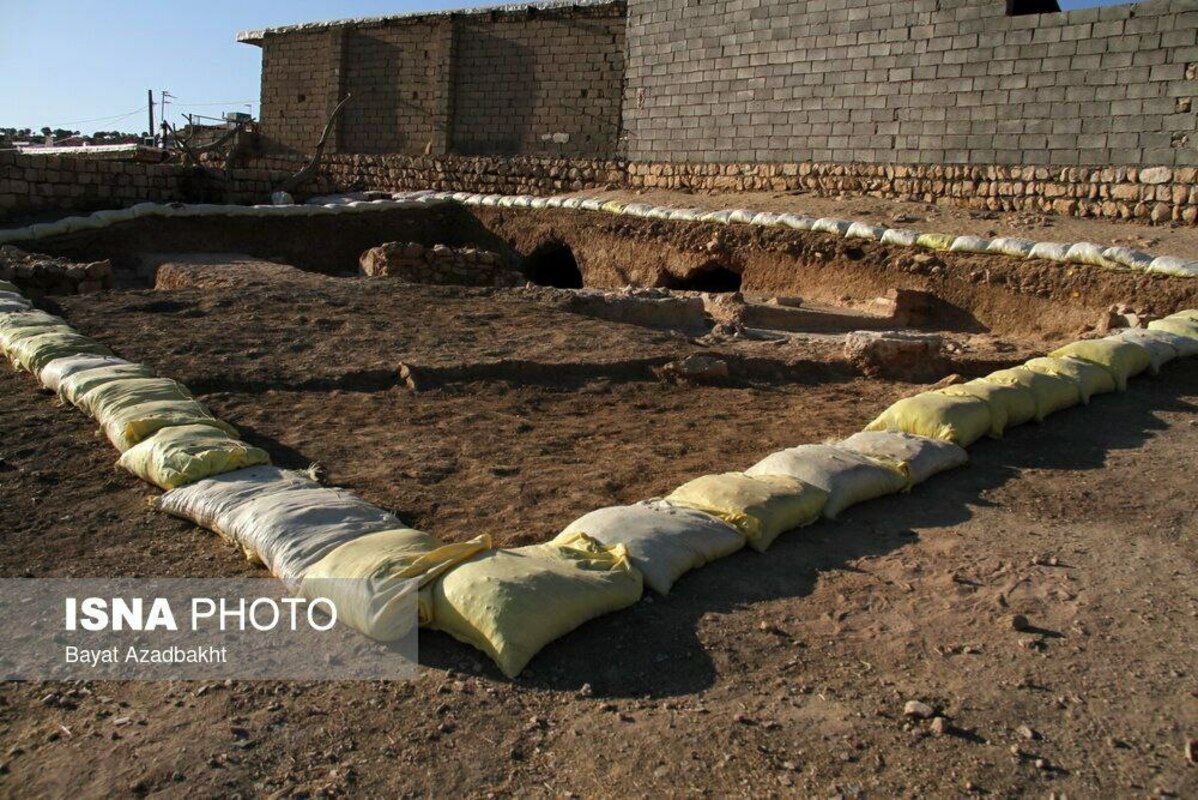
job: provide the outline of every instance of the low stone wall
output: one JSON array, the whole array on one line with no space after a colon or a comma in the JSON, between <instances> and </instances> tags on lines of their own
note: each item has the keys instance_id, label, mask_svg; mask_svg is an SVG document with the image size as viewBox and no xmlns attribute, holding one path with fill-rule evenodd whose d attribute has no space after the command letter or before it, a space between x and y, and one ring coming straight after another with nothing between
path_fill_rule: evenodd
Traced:
<instances>
[{"instance_id":1,"label":"low stone wall","mask_svg":"<svg viewBox=\"0 0 1198 800\"><path fill-rule=\"evenodd\" d=\"M479 157L417 157L382 155L337 155L326 158L316 179L303 189L300 196L352 191L432 189L486 193L548 195L603 188L681 189L695 191L806 191L818 196L857 195L948 204L990 210L1027 210L1073 216L1195 224L1198 220L1198 167L915 166L817 163L761 164L657 164L599 160ZM279 156L255 159L233 170L227 182L217 172L177 166L87 161L62 157L39 157L0 153L0 217L50 211L79 211L126 206L145 201L268 203L271 191L306 164L302 156Z\"/></svg>"},{"instance_id":2,"label":"low stone wall","mask_svg":"<svg viewBox=\"0 0 1198 800\"><path fill-rule=\"evenodd\" d=\"M366 276L395 278L414 283L473 286L519 286L526 282L521 274L508 268L502 256L496 253L474 248L454 248L439 244L429 247L413 242L391 242L365 251L360 260L361 272Z\"/></svg>"},{"instance_id":3,"label":"low stone wall","mask_svg":"<svg viewBox=\"0 0 1198 800\"><path fill-rule=\"evenodd\" d=\"M35 299L48 295L86 294L112 288L113 266L108 260L86 263L81 263L45 255L31 254L12 246L0 246L0 280L10 281L29 297Z\"/></svg>"}]
</instances>

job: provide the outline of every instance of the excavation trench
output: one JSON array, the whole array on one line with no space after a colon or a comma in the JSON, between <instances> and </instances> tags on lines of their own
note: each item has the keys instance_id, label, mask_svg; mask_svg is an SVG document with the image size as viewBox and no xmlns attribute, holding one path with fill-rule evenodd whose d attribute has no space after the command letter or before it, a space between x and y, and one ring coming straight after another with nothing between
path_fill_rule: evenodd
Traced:
<instances>
[{"instance_id":1,"label":"excavation trench","mask_svg":"<svg viewBox=\"0 0 1198 800\"><path fill-rule=\"evenodd\" d=\"M450 203L421 208L298 218L181 217L140 219L99 230L29 243L25 249L87 261L112 259L118 287L153 287L158 266L176 253L233 253L327 275L357 275L362 253L385 242L414 242L426 247L479 248L496 254L533 284L558 289L644 287L733 296L737 291L760 301L801 297L806 322L782 301L759 313L772 318L771 326L786 330L841 330L911 327L927 330L998 334L1042 341L1072 335L1092 323L1112 305L1132 301L1147 313L1163 313L1198 302L1198 282L1001 256L935 252L784 228L642 219L575 210L468 207ZM913 318L894 318L895 292L921 293L921 311ZM268 285L271 278L260 274L258 283Z\"/></svg>"}]
</instances>

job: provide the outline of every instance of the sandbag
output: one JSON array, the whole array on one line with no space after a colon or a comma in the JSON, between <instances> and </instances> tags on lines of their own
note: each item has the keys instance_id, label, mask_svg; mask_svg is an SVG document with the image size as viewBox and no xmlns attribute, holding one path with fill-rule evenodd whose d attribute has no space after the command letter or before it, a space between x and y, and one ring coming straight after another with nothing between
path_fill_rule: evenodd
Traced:
<instances>
[{"instance_id":1,"label":"sandbag","mask_svg":"<svg viewBox=\"0 0 1198 800\"><path fill-rule=\"evenodd\" d=\"M0 298L0 315L19 313L29 310L32 307L30 302L22 300L6 299Z\"/></svg>"},{"instance_id":2,"label":"sandbag","mask_svg":"<svg viewBox=\"0 0 1198 800\"><path fill-rule=\"evenodd\" d=\"M1116 391L1117 386L1114 376L1104 367L1081 359L1070 357L1060 358L1050 356L1030 359L1024 366L1032 371L1064 377L1074 381L1078 385L1082 404L1088 404L1092 396Z\"/></svg>"},{"instance_id":3,"label":"sandbag","mask_svg":"<svg viewBox=\"0 0 1198 800\"><path fill-rule=\"evenodd\" d=\"M911 484L905 463L893 461L882 461L832 445L809 444L791 448L771 454L744 472L751 477L786 475L823 490L828 494L822 512L825 518L834 519L845 509L858 503L907 490Z\"/></svg>"},{"instance_id":4,"label":"sandbag","mask_svg":"<svg viewBox=\"0 0 1198 800\"><path fill-rule=\"evenodd\" d=\"M1079 242L1071 245L1066 253L1065 260L1069 263L1079 263L1109 268L1111 266L1103 257L1104 247L1090 242Z\"/></svg>"},{"instance_id":5,"label":"sandbag","mask_svg":"<svg viewBox=\"0 0 1198 800\"><path fill-rule=\"evenodd\" d=\"M1167 319L1181 319L1198 324L1198 310L1194 309L1185 309L1168 315Z\"/></svg>"},{"instance_id":6,"label":"sandbag","mask_svg":"<svg viewBox=\"0 0 1198 800\"><path fill-rule=\"evenodd\" d=\"M1102 252L1103 259L1114 264L1138 271L1146 271L1150 266L1154 257L1141 251L1125 247L1107 247Z\"/></svg>"},{"instance_id":7,"label":"sandbag","mask_svg":"<svg viewBox=\"0 0 1198 800\"><path fill-rule=\"evenodd\" d=\"M62 378L59 383L58 392L60 398L74 406L83 408L83 398L94 389L117 380L153 378L153 372L147 365L125 362L78 371Z\"/></svg>"},{"instance_id":8,"label":"sandbag","mask_svg":"<svg viewBox=\"0 0 1198 800\"><path fill-rule=\"evenodd\" d=\"M888 408L863 430L868 431L901 431L914 435L947 440L966 447L991 431L991 412L987 401L971 397L952 396L930 392L925 392L915 396L901 399Z\"/></svg>"},{"instance_id":9,"label":"sandbag","mask_svg":"<svg viewBox=\"0 0 1198 800\"><path fill-rule=\"evenodd\" d=\"M515 549L488 551L454 567L432 584L432 626L487 653L507 677L515 677L544 646L598 616L630 606L639 600L643 591L641 574L632 566L622 544L609 548L582 533L561 541Z\"/></svg>"},{"instance_id":10,"label":"sandbag","mask_svg":"<svg viewBox=\"0 0 1198 800\"><path fill-rule=\"evenodd\" d=\"M1151 273L1167 275L1177 277L1198 277L1198 262L1187 261L1181 258L1169 256L1161 256L1154 259L1146 270Z\"/></svg>"},{"instance_id":11,"label":"sandbag","mask_svg":"<svg viewBox=\"0 0 1198 800\"><path fill-rule=\"evenodd\" d=\"M777 224L779 214L772 212L760 212L755 214L751 221L751 224L759 226L771 226Z\"/></svg>"},{"instance_id":12,"label":"sandbag","mask_svg":"<svg viewBox=\"0 0 1198 800\"><path fill-rule=\"evenodd\" d=\"M33 310L0 315L0 353L7 354L10 347L21 339L56 331L70 331L74 330L62 319L41 311Z\"/></svg>"},{"instance_id":13,"label":"sandbag","mask_svg":"<svg viewBox=\"0 0 1198 800\"><path fill-rule=\"evenodd\" d=\"M991 422L989 434L992 438L1001 438L1008 428L1023 424L1037 418L1037 406L1035 396L1026 387L990 382L980 379L976 379L967 382L946 387L936 391L941 394L960 397L972 397L986 401L991 413Z\"/></svg>"},{"instance_id":14,"label":"sandbag","mask_svg":"<svg viewBox=\"0 0 1198 800\"><path fill-rule=\"evenodd\" d=\"M1180 357L1188 357L1198 355L1198 323L1190 323L1193 327L1184 330L1193 330L1194 336L1183 335L1159 329L1137 329L1136 334L1140 337L1150 337L1158 341L1166 343L1173 348Z\"/></svg>"},{"instance_id":15,"label":"sandbag","mask_svg":"<svg viewBox=\"0 0 1198 800\"><path fill-rule=\"evenodd\" d=\"M20 289L14 284L5 280L0 280L0 292L9 292L23 295Z\"/></svg>"},{"instance_id":16,"label":"sandbag","mask_svg":"<svg viewBox=\"0 0 1198 800\"><path fill-rule=\"evenodd\" d=\"M432 621L431 583L453 566L491 548L490 536L482 535L466 542L445 544L428 534L414 529L402 528L367 534L339 545L307 570L300 582L299 595L310 600L323 597L335 603L338 620L377 641L388 642L400 640L410 633L414 624L427 625ZM414 618L409 612L414 593L417 613Z\"/></svg>"},{"instance_id":17,"label":"sandbag","mask_svg":"<svg viewBox=\"0 0 1198 800\"><path fill-rule=\"evenodd\" d=\"M948 251L956 237L950 234L930 233L923 233L918 236L915 242L916 245L924 248L942 251Z\"/></svg>"},{"instance_id":18,"label":"sandbag","mask_svg":"<svg viewBox=\"0 0 1198 800\"><path fill-rule=\"evenodd\" d=\"M950 252L959 252L985 254L989 252L989 246L991 240L975 236L967 235L962 235L955 238L949 248Z\"/></svg>"},{"instance_id":19,"label":"sandbag","mask_svg":"<svg viewBox=\"0 0 1198 800\"><path fill-rule=\"evenodd\" d=\"M897 431L862 431L838 443L838 447L878 459L904 463L911 485L920 483L938 473L964 465L968 462L967 452L959 446L947 441L909 434Z\"/></svg>"},{"instance_id":20,"label":"sandbag","mask_svg":"<svg viewBox=\"0 0 1198 800\"><path fill-rule=\"evenodd\" d=\"M69 356L53 360L44 366L38 376L43 387L57 393L63 380L79 373L110 366L127 365L132 363L115 356L89 355Z\"/></svg>"},{"instance_id":21,"label":"sandbag","mask_svg":"<svg viewBox=\"0 0 1198 800\"><path fill-rule=\"evenodd\" d=\"M746 209L734 209L729 211L729 222L736 223L750 223L756 212Z\"/></svg>"},{"instance_id":22,"label":"sandbag","mask_svg":"<svg viewBox=\"0 0 1198 800\"><path fill-rule=\"evenodd\" d=\"M779 216L779 223L789 228L797 230L806 231L812 230L816 222L816 219L805 215L789 213L784 213Z\"/></svg>"},{"instance_id":23,"label":"sandbag","mask_svg":"<svg viewBox=\"0 0 1198 800\"><path fill-rule=\"evenodd\" d=\"M788 476L774 475L752 477L741 473L732 472L703 476L688 482L667 496L666 500L707 512L738 528L745 536L750 547L762 553L783 532L809 524L818 519L827 500L827 492Z\"/></svg>"},{"instance_id":24,"label":"sandbag","mask_svg":"<svg viewBox=\"0 0 1198 800\"><path fill-rule=\"evenodd\" d=\"M1112 373L1119 391L1126 391L1128 379L1148 369L1151 364L1151 358L1146 349L1130 342L1108 339L1097 339L1074 342L1050 353L1053 357L1062 357L1073 356L1102 366Z\"/></svg>"},{"instance_id":25,"label":"sandbag","mask_svg":"<svg viewBox=\"0 0 1198 800\"><path fill-rule=\"evenodd\" d=\"M124 452L162 428L181 425L207 425L224 431L232 436L238 436L237 430L230 424L214 417L205 406L194 400L176 400L147 402L118 409L104 419L102 425L105 435L118 451Z\"/></svg>"},{"instance_id":26,"label":"sandbag","mask_svg":"<svg viewBox=\"0 0 1198 800\"><path fill-rule=\"evenodd\" d=\"M259 465L270 464L270 459L266 451L234 438L223 431L207 425L183 425L164 428L123 453L117 464L136 476L165 490L177 488L205 478Z\"/></svg>"},{"instance_id":27,"label":"sandbag","mask_svg":"<svg viewBox=\"0 0 1198 800\"><path fill-rule=\"evenodd\" d=\"M1151 332L1143 329L1127 329L1112 333L1106 338L1125 341L1138 345L1148 351L1151 360L1150 369L1152 374L1159 374L1162 366L1178 356L1178 350L1167 342L1154 337Z\"/></svg>"},{"instance_id":28,"label":"sandbag","mask_svg":"<svg viewBox=\"0 0 1198 800\"><path fill-rule=\"evenodd\" d=\"M603 508L589 513L570 523L554 541L563 541L583 532L606 547L623 545L633 566L643 574L645 584L659 594L666 595L676 580L689 571L736 552L745 546L746 539L739 529L708 513L662 500L652 500L631 505Z\"/></svg>"},{"instance_id":29,"label":"sandbag","mask_svg":"<svg viewBox=\"0 0 1198 800\"><path fill-rule=\"evenodd\" d=\"M112 355L111 351L101 343L72 330L53 329L47 332L23 338L8 345L7 355L16 367L36 374L49 362L62 357L87 354Z\"/></svg>"},{"instance_id":30,"label":"sandbag","mask_svg":"<svg viewBox=\"0 0 1198 800\"><path fill-rule=\"evenodd\" d=\"M876 225L861 221L857 221L852 223L845 233L845 238L858 238L879 241L888 228L882 225Z\"/></svg>"},{"instance_id":31,"label":"sandbag","mask_svg":"<svg viewBox=\"0 0 1198 800\"><path fill-rule=\"evenodd\" d=\"M20 292L15 290L0 290L0 304L4 304L5 310L10 312L18 310L29 310L33 307L30 300Z\"/></svg>"},{"instance_id":32,"label":"sandbag","mask_svg":"<svg viewBox=\"0 0 1198 800\"><path fill-rule=\"evenodd\" d=\"M999 237L990 240L987 249L987 253L1005 255L1014 257L1027 258L1036 244L1033 240L1011 237Z\"/></svg>"},{"instance_id":33,"label":"sandbag","mask_svg":"<svg viewBox=\"0 0 1198 800\"><path fill-rule=\"evenodd\" d=\"M1069 243L1045 242L1037 242L1028 254L1028 258L1039 259L1055 262L1065 262L1069 249L1072 245Z\"/></svg>"},{"instance_id":34,"label":"sandbag","mask_svg":"<svg viewBox=\"0 0 1198 800\"><path fill-rule=\"evenodd\" d=\"M184 400L193 399L189 389L172 379L155 377L125 376L101 382L102 377L107 377L116 372L135 372L127 366L105 368L103 376L97 375L93 383L84 378L72 383L73 388L91 383L91 388L81 393L74 404L82 411L103 424L104 418L115 409L146 402Z\"/></svg>"},{"instance_id":35,"label":"sandbag","mask_svg":"<svg viewBox=\"0 0 1198 800\"><path fill-rule=\"evenodd\" d=\"M882 235L880 239L883 243L896 246L909 247L914 246L921 234L917 231L909 229L896 229L892 228L885 231Z\"/></svg>"},{"instance_id":36,"label":"sandbag","mask_svg":"<svg viewBox=\"0 0 1198 800\"><path fill-rule=\"evenodd\" d=\"M1182 317L1171 316L1163 319L1151 321L1148 325L1148 330L1169 333L1182 338L1191 339L1198 342L1198 322L1192 321Z\"/></svg>"},{"instance_id":37,"label":"sandbag","mask_svg":"<svg viewBox=\"0 0 1198 800\"><path fill-rule=\"evenodd\" d=\"M159 508L173 515L189 519L213 531L239 546L249 560L263 564L290 588L296 588L308 567L318 562L339 546L366 534L406 527L395 516L362 500L346 490L323 487L305 476L261 465L204 479L166 493L158 502Z\"/></svg>"},{"instance_id":38,"label":"sandbag","mask_svg":"<svg viewBox=\"0 0 1198 800\"><path fill-rule=\"evenodd\" d=\"M1035 399L1037 422L1051 414L1077 405L1082 402L1080 386L1071 379L1060 375L1034 371L1022 366L992 372L980 380L987 382L1022 387L1030 391Z\"/></svg>"},{"instance_id":39,"label":"sandbag","mask_svg":"<svg viewBox=\"0 0 1198 800\"><path fill-rule=\"evenodd\" d=\"M850 220L823 217L816 220L812 227L813 231L828 233L843 236L853 224Z\"/></svg>"}]
</instances>

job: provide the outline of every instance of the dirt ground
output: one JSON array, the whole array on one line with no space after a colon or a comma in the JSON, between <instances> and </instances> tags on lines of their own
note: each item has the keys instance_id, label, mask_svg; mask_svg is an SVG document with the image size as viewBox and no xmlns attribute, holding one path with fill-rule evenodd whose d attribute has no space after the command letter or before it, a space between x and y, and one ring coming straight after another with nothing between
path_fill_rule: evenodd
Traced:
<instances>
[{"instance_id":1,"label":"dirt ground","mask_svg":"<svg viewBox=\"0 0 1198 800\"><path fill-rule=\"evenodd\" d=\"M1146 250L1155 254L1198 259L1198 228L1181 224L1154 225L1138 220L1118 220L1072 217L1032 211L992 211L960 208L949 203L935 204L861 196L822 197L806 192L759 192L713 193L666 190L583 191L576 195L676 207L689 207L713 210L736 208L863 220L892 227L908 227L923 231L987 237L1006 236L1029 238L1034 240L1070 242L1087 241L1109 245L1124 245Z\"/></svg>"},{"instance_id":2,"label":"dirt ground","mask_svg":"<svg viewBox=\"0 0 1198 800\"><path fill-rule=\"evenodd\" d=\"M598 620L548 647L518 680L504 680L484 656L437 633L421 636L421 677L413 683L105 683L0 685L0 795L15 796L809 796L1190 796L1198 791L1198 768L1186 761L1187 740L1198 737L1196 523L1189 464L1198 445L1198 363L1169 364L1163 375L971 448L971 466L782 538L766 556L745 551L686 576L671 593ZM676 385L653 380L650 365L703 348L683 335L575 316L509 294L306 275L275 285L105 293L46 302L79 329L183 382L283 466L323 465L328 482L350 488L446 540L490 532L504 545L545 540L582 512L660 494L698 474L744 467L777 448L851 433L915 385L861 378L814 343L720 344L714 352L775 365L724 386ZM151 488L112 468L114 454L83 414L56 404L29 376L0 374L0 576L225 576L261 574L213 535L148 509ZM904 720L903 703L916 698L934 706L943 723ZM416 392L397 379L400 362L414 368ZM1013 630L1011 614L1026 614L1031 627Z\"/></svg>"}]
</instances>

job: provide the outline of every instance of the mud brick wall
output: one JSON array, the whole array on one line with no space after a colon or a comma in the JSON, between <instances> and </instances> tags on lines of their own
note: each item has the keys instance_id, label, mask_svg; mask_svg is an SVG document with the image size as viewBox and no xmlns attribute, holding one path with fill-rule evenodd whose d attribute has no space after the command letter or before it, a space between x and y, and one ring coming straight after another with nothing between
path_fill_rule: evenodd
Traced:
<instances>
[{"instance_id":1,"label":"mud brick wall","mask_svg":"<svg viewBox=\"0 0 1198 800\"><path fill-rule=\"evenodd\" d=\"M1190 0L1159 0L1069 12L1007 17L1002 0L811 0L799 3L776 0L730 0L718 3L689 0L630 0L628 8L628 58L624 116L629 159L650 162L816 162L943 165L1198 165L1198 109L1191 100L1198 91L1198 7Z\"/></svg>"},{"instance_id":2,"label":"mud brick wall","mask_svg":"<svg viewBox=\"0 0 1198 800\"><path fill-rule=\"evenodd\" d=\"M268 38L262 49L261 112L260 128L273 148L285 151L311 152L319 139L331 111L337 102L341 82L344 30L328 29ZM331 149L338 147L335 139L326 145Z\"/></svg>"},{"instance_id":3,"label":"mud brick wall","mask_svg":"<svg viewBox=\"0 0 1198 800\"><path fill-rule=\"evenodd\" d=\"M624 60L625 22L622 7L613 6L565 15L512 15L500 19L468 18L457 23L454 74L453 152L461 154L552 155L606 158L615 156L618 146Z\"/></svg>"},{"instance_id":4,"label":"mud brick wall","mask_svg":"<svg viewBox=\"0 0 1198 800\"><path fill-rule=\"evenodd\" d=\"M510 8L485 12L435 13L274 30L241 37L263 48L261 133L275 154L311 153L333 108L346 93L354 96L344 109L326 150L331 153L360 153L581 156L595 158L614 157L619 146L625 43L625 5L622 1L537 8Z\"/></svg>"}]
</instances>

